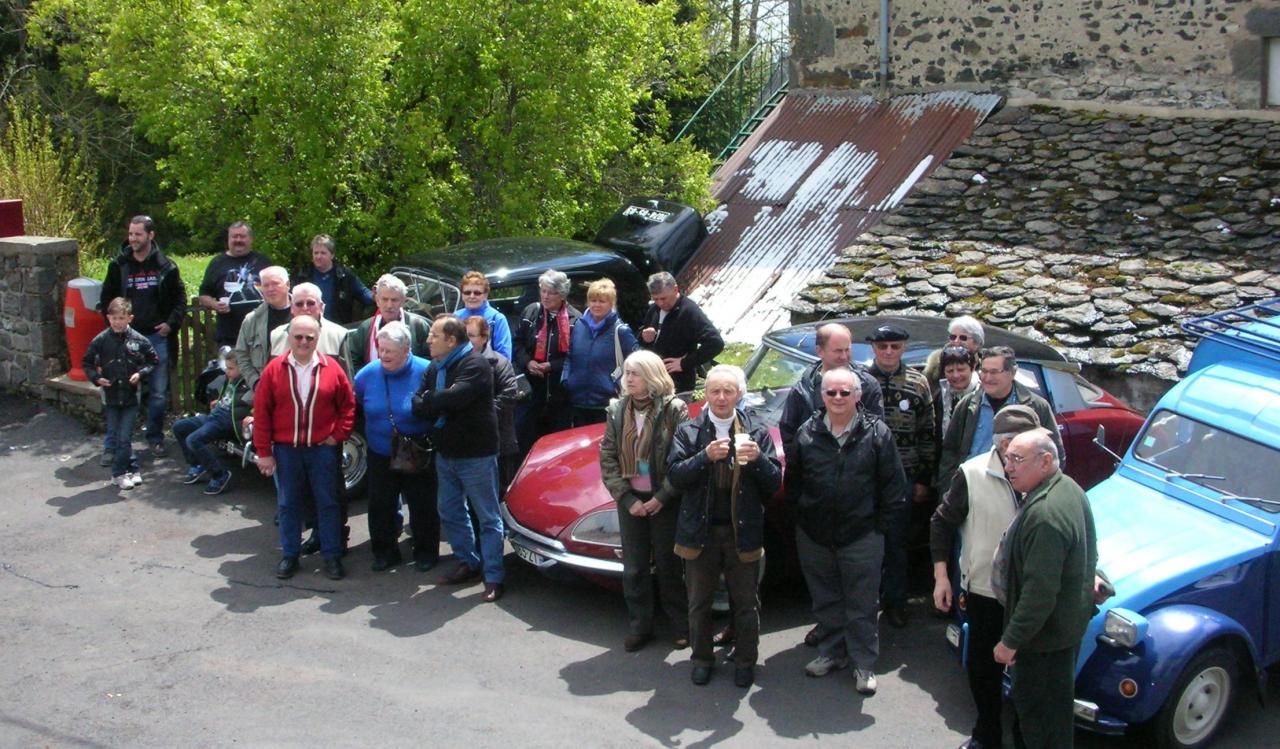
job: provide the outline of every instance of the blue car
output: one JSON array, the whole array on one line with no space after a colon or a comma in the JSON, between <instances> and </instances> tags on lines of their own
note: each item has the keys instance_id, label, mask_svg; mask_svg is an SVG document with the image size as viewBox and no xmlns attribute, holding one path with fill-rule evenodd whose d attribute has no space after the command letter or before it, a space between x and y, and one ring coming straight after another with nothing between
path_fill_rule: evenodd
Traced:
<instances>
[{"instance_id":1,"label":"blue car","mask_svg":"<svg viewBox=\"0 0 1280 749\"><path fill-rule=\"evenodd\" d=\"M1199 747L1208 744L1241 691L1259 689L1266 669L1280 658L1280 299L1268 302L1187 322L1183 327L1202 337L1185 378L1161 399L1111 477L1089 491L1098 534L1099 563L1116 590L1089 624L1077 665L1075 713L1078 725L1107 734L1139 729L1158 747Z\"/></svg>"}]
</instances>

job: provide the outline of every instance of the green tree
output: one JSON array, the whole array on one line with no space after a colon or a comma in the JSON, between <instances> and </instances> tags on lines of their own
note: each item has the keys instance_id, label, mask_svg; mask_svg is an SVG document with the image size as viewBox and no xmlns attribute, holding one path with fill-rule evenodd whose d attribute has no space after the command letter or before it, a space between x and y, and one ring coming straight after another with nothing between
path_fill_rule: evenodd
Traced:
<instances>
[{"instance_id":1,"label":"green tree","mask_svg":"<svg viewBox=\"0 0 1280 749\"><path fill-rule=\"evenodd\" d=\"M586 234L627 194L653 190L706 207L708 160L689 146L664 142L670 123L662 97L684 91L704 58L697 25L676 23L673 0L650 3L633 0L326 0L40 0L32 39L58 48L64 70L76 70L100 92L114 98L135 117L140 133L166 151L157 167L175 195L170 212L192 226L244 218L254 224L259 245L284 262L301 260L308 238L319 231L335 235L345 256L363 267L379 266L399 252L499 234Z\"/></svg>"}]
</instances>

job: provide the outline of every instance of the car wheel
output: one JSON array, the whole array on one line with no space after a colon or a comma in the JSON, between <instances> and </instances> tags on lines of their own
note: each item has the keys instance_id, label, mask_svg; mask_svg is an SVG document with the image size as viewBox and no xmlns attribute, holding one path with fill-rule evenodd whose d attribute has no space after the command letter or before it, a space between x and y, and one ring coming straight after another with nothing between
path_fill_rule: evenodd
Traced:
<instances>
[{"instance_id":1,"label":"car wheel","mask_svg":"<svg viewBox=\"0 0 1280 749\"><path fill-rule=\"evenodd\" d=\"M1153 724L1157 747L1161 749L1189 749L1206 746L1221 724L1232 703L1238 684L1238 663L1230 652L1222 648L1212 648L1199 653L1183 671Z\"/></svg>"},{"instance_id":2,"label":"car wheel","mask_svg":"<svg viewBox=\"0 0 1280 749\"><path fill-rule=\"evenodd\" d=\"M367 478L367 443L362 433L355 431L343 443L342 447L341 464L344 482L344 492L348 500L359 498L363 495Z\"/></svg>"}]
</instances>

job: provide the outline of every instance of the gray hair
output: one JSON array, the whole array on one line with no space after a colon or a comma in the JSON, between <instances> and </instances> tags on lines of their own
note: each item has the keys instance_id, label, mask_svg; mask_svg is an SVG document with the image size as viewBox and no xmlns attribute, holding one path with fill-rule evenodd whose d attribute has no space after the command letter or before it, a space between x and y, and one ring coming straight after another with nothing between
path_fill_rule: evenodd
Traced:
<instances>
[{"instance_id":1,"label":"gray hair","mask_svg":"<svg viewBox=\"0 0 1280 749\"><path fill-rule=\"evenodd\" d=\"M647 288L650 294L659 293L668 290L673 289L677 287L677 281L669 272L661 271L650 275L647 281Z\"/></svg>"},{"instance_id":2,"label":"gray hair","mask_svg":"<svg viewBox=\"0 0 1280 749\"><path fill-rule=\"evenodd\" d=\"M293 297L297 297L301 292L308 296L314 295L315 299L323 301L323 296L321 290L316 284L308 282L303 282L293 287L292 292Z\"/></svg>"},{"instance_id":3,"label":"gray hair","mask_svg":"<svg viewBox=\"0 0 1280 749\"><path fill-rule=\"evenodd\" d=\"M745 374L742 368L736 365L718 364L710 368L704 381L709 382L713 377L720 376L728 377L733 381L741 395L747 393L747 384Z\"/></svg>"},{"instance_id":4,"label":"gray hair","mask_svg":"<svg viewBox=\"0 0 1280 749\"><path fill-rule=\"evenodd\" d=\"M980 350L978 354L979 365L984 359L995 357L1003 357L1002 362L1002 369L1006 372L1016 371L1017 367L1015 351L1011 347L1005 346L992 346Z\"/></svg>"},{"instance_id":5,"label":"gray hair","mask_svg":"<svg viewBox=\"0 0 1280 749\"><path fill-rule=\"evenodd\" d=\"M1035 449L1038 454L1048 454L1051 458L1052 464L1055 469L1059 469L1060 463L1057 447L1052 438L1052 434L1047 428L1039 427L1023 434L1030 434L1032 443Z\"/></svg>"},{"instance_id":6,"label":"gray hair","mask_svg":"<svg viewBox=\"0 0 1280 749\"><path fill-rule=\"evenodd\" d=\"M384 342L393 344L403 349L408 349L411 344L411 339L408 327L402 321L393 321L384 324L380 327L376 337L380 343Z\"/></svg>"},{"instance_id":7,"label":"gray hair","mask_svg":"<svg viewBox=\"0 0 1280 749\"><path fill-rule=\"evenodd\" d=\"M375 295L379 291L385 290L397 292L402 296L407 296L407 288L403 281L398 277L390 273L386 273L379 277L374 286Z\"/></svg>"},{"instance_id":8,"label":"gray hair","mask_svg":"<svg viewBox=\"0 0 1280 749\"><path fill-rule=\"evenodd\" d=\"M568 277L565 273L553 269L549 269L539 276L538 281L539 288L544 288L559 295L567 297L570 289L570 281Z\"/></svg>"},{"instance_id":9,"label":"gray hair","mask_svg":"<svg viewBox=\"0 0 1280 749\"><path fill-rule=\"evenodd\" d=\"M983 346L985 339L982 323L973 316L965 315L951 320L948 326L948 333L957 328L966 333L974 340L978 347Z\"/></svg>"},{"instance_id":10,"label":"gray hair","mask_svg":"<svg viewBox=\"0 0 1280 749\"><path fill-rule=\"evenodd\" d=\"M860 379L853 370L845 367L838 367L827 371L823 374L821 382L823 389L829 385L828 380L838 376L842 378L847 376L851 384L851 390L854 395L860 396L862 391L862 387Z\"/></svg>"},{"instance_id":11,"label":"gray hair","mask_svg":"<svg viewBox=\"0 0 1280 749\"><path fill-rule=\"evenodd\" d=\"M329 235L323 234L318 234L313 237L309 246L312 250L318 245L325 247L331 254L336 254L336 245L333 239Z\"/></svg>"},{"instance_id":12,"label":"gray hair","mask_svg":"<svg viewBox=\"0 0 1280 749\"><path fill-rule=\"evenodd\" d=\"M228 225L228 232L238 228L244 228L252 238L253 232L252 228L245 220L238 220Z\"/></svg>"},{"instance_id":13,"label":"gray hair","mask_svg":"<svg viewBox=\"0 0 1280 749\"><path fill-rule=\"evenodd\" d=\"M274 276L278 278L285 284L289 284L289 273L283 266L270 266L263 269L259 272L260 279L264 279L270 276Z\"/></svg>"}]
</instances>

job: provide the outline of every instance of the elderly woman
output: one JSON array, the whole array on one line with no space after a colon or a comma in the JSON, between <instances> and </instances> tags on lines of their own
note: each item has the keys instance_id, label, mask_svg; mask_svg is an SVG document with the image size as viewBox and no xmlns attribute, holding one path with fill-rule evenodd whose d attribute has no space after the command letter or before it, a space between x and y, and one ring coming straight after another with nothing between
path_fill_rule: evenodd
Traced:
<instances>
[{"instance_id":1,"label":"elderly woman","mask_svg":"<svg viewBox=\"0 0 1280 749\"><path fill-rule=\"evenodd\" d=\"M688 610L680 560L674 554L674 542L680 500L665 477L671 440L678 425L687 418L687 405L674 395L674 384L661 359L650 351L638 351L628 356L623 366L623 395L608 406L605 431L599 457L603 482L617 503L624 571L623 590L629 616L629 633L623 643L629 653L640 649L653 638L655 605L650 563L657 567L659 598L673 629L675 646L680 649L688 644Z\"/></svg>"},{"instance_id":2,"label":"elderly woman","mask_svg":"<svg viewBox=\"0 0 1280 749\"><path fill-rule=\"evenodd\" d=\"M429 364L428 360L412 355L409 330L402 321L393 321L382 325L378 332L378 358L364 366L356 375L353 383L358 408L363 412L368 451L368 462L370 493L367 516L374 560L372 570L379 573L403 561L398 546L399 526L397 497L402 497L409 509L414 548L413 558L418 571L429 571L438 561L440 529L434 476L428 467L422 473L408 474L391 471L390 464L394 434L416 439L428 433L429 423L413 414L411 405L412 397Z\"/></svg>"},{"instance_id":3,"label":"elderly woman","mask_svg":"<svg viewBox=\"0 0 1280 749\"><path fill-rule=\"evenodd\" d=\"M549 269L538 278L539 301L531 303L522 311L514 338L513 364L517 373L525 375L530 388L529 398L519 406L517 418L521 451L526 453L538 437L569 428L567 394L560 379L570 347L571 331L582 314L567 303L571 282L565 273Z\"/></svg>"},{"instance_id":4,"label":"elderly woman","mask_svg":"<svg viewBox=\"0 0 1280 749\"><path fill-rule=\"evenodd\" d=\"M460 321L473 316L482 317L489 325L491 332L491 346L498 353L510 359L512 355L512 335L506 317L489 303L490 283L484 274L474 271L468 271L461 279L459 286L462 297L463 307L454 312Z\"/></svg>"},{"instance_id":5,"label":"elderly woman","mask_svg":"<svg viewBox=\"0 0 1280 749\"><path fill-rule=\"evenodd\" d=\"M518 462L519 450L514 421L518 387L511 362L490 347L490 329L484 318L473 316L464 321L468 338L474 350L482 354L493 369L494 404L497 412L499 439L499 498L503 498L507 486L513 477Z\"/></svg>"},{"instance_id":6,"label":"elderly woman","mask_svg":"<svg viewBox=\"0 0 1280 749\"><path fill-rule=\"evenodd\" d=\"M958 346L968 350L976 356L978 351L984 344L984 331L982 323L974 317L968 315L964 315L951 320L948 325L948 340L944 347L953 347ZM932 351L926 362L923 373L932 387L944 376L941 360L942 349Z\"/></svg>"},{"instance_id":7,"label":"elderly woman","mask_svg":"<svg viewBox=\"0 0 1280 749\"><path fill-rule=\"evenodd\" d=\"M934 400L936 442L940 448L942 437L945 433L956 405L965 396L977 389L979 382L975 371L976 359L975 354L964 346L947 346L942 351L940 360L943 377L937 381L930 383L931 387L936 388ZM947 487L939 487L944 493Z\"/></svg>"},{"instance_id":8,"label":"elderly woman","mask_svg":"<svg viewBox=\"0 0 1280 749\"><path fill-rule=\"evenodd\" d=\"M766 424L754 422L738 405L746 390L745 375L739 367L719 364L708 371L705 387L707 406L698 417L677 427L668 461L668 481L682 496L674 552L686 560L693 670L691 676L697 686L708 683L714 662L711 605L722 574L730 596L736 640L734 682L743 689L752 685L758 653L759 623L757 587L759 562L764 554L764 503L782 484L781 466Z\"/></svg>"},{"instance_id":9,"label":"elderly woman","mask_svg":"<svg viewBox=\"0 0 1280 749\"><path fill-rule=\"evenodd\" d=\"M569 351L562 375L571 408L571 420L574 427L605 421L605 408L617 393L618 379L622 375L623 359L638 348L637 340L629 327L619 319L616 309L617 294L613 282L608 279L601 279L591 283L587 290L588 310L572 329Z\"/></svg>"}]
</instances>

